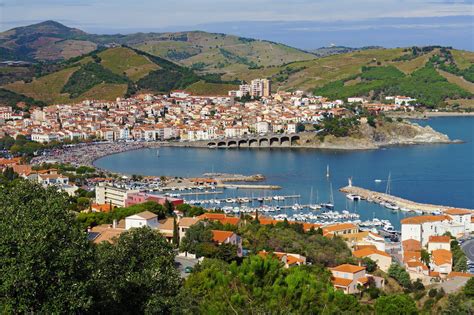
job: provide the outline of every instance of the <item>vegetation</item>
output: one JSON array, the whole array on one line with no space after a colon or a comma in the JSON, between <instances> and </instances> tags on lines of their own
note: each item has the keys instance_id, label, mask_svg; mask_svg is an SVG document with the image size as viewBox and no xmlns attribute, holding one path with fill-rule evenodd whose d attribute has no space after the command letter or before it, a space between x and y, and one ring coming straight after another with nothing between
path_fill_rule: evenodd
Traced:
<instances>
[{"instance_id":1,"label":"vegetation","mask_svg":"<svg viewBox=\"0 0 474 315\"><path fill-rule=\"evenodd\" d=\"M97 85L103 83L112 83L119 84L128 83L127 78L116 74L100 65L99 63L91 62L81 66L81 68L73 73L67 82L62 89L62 93L69 93L70 98L75 98L79 96L92 88Z\"/></svg>"},{"instance_id":2,"label":"vegetation","mask_svg":"<svg viewBox=\"0 0 474 315\"><path fill-rule=\"evenodd\" d=\"M396 280L401 285L406 289L411 289L412 285L409 274L407 272L404 268L397 264L392 264L389 269L388 271L388 275Z\"/></svg>"},{"instance_id":3,"label":"vegetation","mask_svg":"<svg viewBox=\"0 0 474 315\"><path fill-rule=\"evenodd\" d=\"M19 109L18 104L23 102L25 106L21 108L24 109L22 110L27 109L33 106L36 106L41 107L46 105L44 102L36 100L30 97L11 91L7 90L3 88L0 88L0 105L9 106L11 106L14 110Z\"/></svg>"},{"instance_id":4,"label":"vegetation","mask_svg":"<svg viewBox=\"0 0 474 315\"><path fill-rule=\"evenodd\" d=\"M144 211L148 211L152 212L158 216L158 219L162 219L169 215L166 211L165 207L153 201L149 201L144 203L122 208L115 208L110 212L102 212L80 213L77 216L77 220L84 229L98 225L103 224L109 224L113 223L113 220L121 220L128 216L136 214Z\"/></svg>"},{"instance_id":5,"label":"vegetation","mask_svg":"<svg viewBox=\"0 0 474 315\"><path fill-rule=\"evenodd\" d=\"M375 303L375 314L383 314L394 315L401 314L412 315L418 314L418 310L417 310L415 302L409 295L403 294L396 295L383 296L377 299Z\"/></svg>"},{"instance_id":6,"label":"vegetation","mask_svg":"<svg viewBox=\"0 0 474 315\"><path fill-rule=\"evenodd\" d=\"M362 81L356 84L348 86L344 84L344 80L335 81L315 90L315 94L326 96L334 99L339 98L345 99L355 95L361 96L371 94L375 97L383 95L406 95L417 99L417 102L430 107L434 107L439 105L447 99L466 98L472 95L458 86L449 82L436 71L432 63L428 63L422 68L414 72L410 75L405 75L394 67L363 67L360 77Z\"/></svg>"},{"instance_id":7,"label":"vegetation","mask_svg":"<svg viewBox=\"0 0 474 315\"><path fill-rule=\"evenodd\" d=\"M292 313L303 314L324 312L329 314L344 313L358 314L362 308L355 297L334 290L330 284L327 272L315 267L284 269L278 261L270 258L264 259L258 256L251 256L243 261L240 266L235 263L228 265L216 260L206 260L186 281L184 290L188 298L187 305L191 312L207 314L226 313L230 310L238 314L265 313L274 313L285 314Z\"/></svg>"},{"instance_id":8,"label":"vegetation","mask_svg":"<svg viewBox=\"0 0 474 315\"><path fill-rule=\"evenodd\" d=\"M331 135L338 137L347 137L360 123L356 117L348 118L327 117L323 120L322 125L323 131L319 133L320 136Z\"/></svg>"}]
</instances>

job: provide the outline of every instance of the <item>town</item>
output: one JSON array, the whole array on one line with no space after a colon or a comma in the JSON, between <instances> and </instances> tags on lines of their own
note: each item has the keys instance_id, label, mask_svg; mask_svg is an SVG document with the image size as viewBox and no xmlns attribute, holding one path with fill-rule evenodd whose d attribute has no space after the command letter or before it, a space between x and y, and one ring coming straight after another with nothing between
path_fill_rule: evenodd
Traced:
<instances>
[{"instance_id":1,"label":"town","mask_svg":"<svg viewBox=\"0 0 474 315\"><path fill-rule=\"evenodd\" d=\"M411 111L415 109L416 100L406 96L386 96L383 103L372 103L361 97L352 97L345 100L329 100L325 97L306 95L303 91L270 93L271 83L268 79L255 79L249 84L243 84L238 91L229 91L229 96L194 96L184 91L174 91L167 95L142 94L126 99L118 99L112 102L89 100L76 104L61 104L38 108L32 107L26 111L14 110L10 107L0 107L0 137L9 136L16 138L19 134L36 142L45 143L61 141L83 141L87 140L120 141L170 141L177 140L186 142L244 137L250 135L281 134L292 134L304 131L304 124L318 124L326 117L352 117L354 113L347 106L358 104L359 108L375 115L381 112L394 111Z\"/></svg>"}]
</instances>

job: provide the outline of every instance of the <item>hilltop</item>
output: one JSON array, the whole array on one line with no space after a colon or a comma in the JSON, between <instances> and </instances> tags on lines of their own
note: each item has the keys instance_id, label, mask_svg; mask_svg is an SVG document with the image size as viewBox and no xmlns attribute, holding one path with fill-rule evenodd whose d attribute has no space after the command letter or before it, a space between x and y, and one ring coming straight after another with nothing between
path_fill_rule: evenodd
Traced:
<instances>
[{"instance_id":1,"label":"hilltop","mask_svg":"<svg viewBox=\"0 0 474 315\"><path fill-rule=\"evenodd\" d=\"M41 23L16 28L0 33L0 60L26 60L31 61L62 60L88 53L101 46L108 46L114 44L130 46L148 52L153 55L201 70L211 70L220 69L224 71L229 67L237 65L244 67L257 67L273 65L279 65L295 61L314 59L314 55L292 47L277 43L229 35L197 31L169 33L137 33L125 35L105 35L89 34L81 30L71 28L54 21L46 21Z\"/></svg>"}]
</instances>

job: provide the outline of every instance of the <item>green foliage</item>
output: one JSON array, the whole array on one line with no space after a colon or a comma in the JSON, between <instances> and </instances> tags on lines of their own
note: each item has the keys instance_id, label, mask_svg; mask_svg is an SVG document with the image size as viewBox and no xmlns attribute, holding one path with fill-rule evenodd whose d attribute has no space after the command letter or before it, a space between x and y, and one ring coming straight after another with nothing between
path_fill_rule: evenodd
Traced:
<instances>
[{"instance_id":1,"label":"green foliage","mask_svg":"<svg viewBox=\"0 0 474 315\"><path fill-rule=\"evenodd\" d=\"M100 212L82 213L77 214L77 221L79 222L83 229L97 225L104 224L112 224L114 219L118 221L124 219L125 217L133 215L144 211L148 211L152 212L157 215L158 215L158 219L162 219L166 217L166 212L163 206L153 201L149 201L144 203L122 208L114 208L111 212L107 213Z\"/></svg>"},{"instance_id":2,"label":"green foliage","mask_svg":"<svg viewBox=\"0 0 474 315\"><path fill-rule=\"evenodd\" d=\"M69 93L71 98L75 98L79 96L93 87L101 83L112 83L121 84L128 83L128 79L125 77L114 73L110 70L105 68L98 63L94 62L90 62L81 66L81 68L73 73L70 77L67 82L63 87L61 91L63 93Z\"/></svg>"},{"instance_id":3,"label":"green foliage","mask_svg":"<svg viewBox=\"0 0 474 315\"><path fill-rule=\"evenodd\" d=\"M300 254L307 257L307 261L316 264L326 266L334 266L346 262L351 257L351 253L346 244L341 238L327 238L318 233L304 233L298 228L291 225L285 227L283 223L276 226L271 225L249 224L239 229L238 234L242 236L244 242L243 247L249 248L254 254L262 250L287 252Z\"/></svg>"},{"instance_id":4,"label":"green foliage","mask_svg":"<svg viewBox=\"0 0 474 315\"><path fill-rule=\"evenodd\" d=\"M73 215L66 211L67 203L65 195L57 193L53 188L45 189L36 184L21 180L16 180L8 187L3 187L0 191L0 274L0 303L2 307L2 312L11 313L82 313L91 306L91 299L88 293L90 287L89 278L91 270L92 251L87 240L85 233L78 227Z\"/></svg>"},{"instance_id":5,"label":"green foliage","mask_svg":"<svg viewBox=\"0 0 474 315\"><path fill-rule=\"evenodd\" d=\"M402 73L398 68L397 68L393 66L373 67L368 67L364 66L363 68L362 66L362 73L360 76L361 79L372 81L370 80L378 80L399 79L404 77L403 71Z\"/></svg>"},{"instance_id":6,"label":"green foliage","mask_svg":"<svg viewBox=\"0 0 474 315\"><path fill-rule=\"evenodd\" d=\"M401 285L406 289L410 289L412 288L412 284L409 275L404 268L399 265L394 263L390 267L388 271L388 275L396 280Z\"/></svg>"},{"instance_id":7,"label":"green foliage","mask_svg":"<svg viewBox=\"0 0 474 315\"><path fill-rule=\"evenodd\" d=\"M396 72L392 67L365 68L367 72L362 72L361 77L367 79L354 85L345 86L343 80L331 82L315 90L315 94L326 96L334 99L339 98L347 98L355 95L359 96L368 95L372 92L377 96L382 94L387 95L405 95L416 98L419 103L432 107L439 105L446 99L467 98L472 94L452 83L450 83L435 70L433 64L427 63L424 67L414 72L410 75L404 75L400 72Z\"/></svg>"},{"instance_id":8,"label":"green foliage","mask_svg":"<svg viewBox=\"0 0 474 315\"><path fill-rule=\"evenodd\" d=\"M17 104L21 102L25 103L26 105L26 109L27 109L32 106L37 106L42 107L47 105L44 102L36 100L30 97L2 88L0 88L0 104L3 105L10 106L14 109L18 109Z\"/></svg>"},{"instance_id":9,"label":"green foliage","mask_svg":"<svg viewBox=\"0 0 474 315\"><path fill-rule=\"evenodd\" d=\"M463 289L464 294L469 297L474 298L474 277L471 277L467 282Z\"/></svg>"},{"instance_id":10,"label":"green foliage","mask_svg":"<svg viewBox=\"0 0 474 315\"><path fill-rule=\"evenodd\" d=\"M337 137L346 137L353 131L356 126L360 124L357 118L353 117L354 118L344 118L330 117L326 117L323 121L323 132L320 133L320 135L333 135Z\"/></svg>"},{"instance_id":11,"label":"green foliage","mask_svg":"<svg viewBox=\"0 0 474 315\"><path fill-rule=\"evenodd\" d=\"M201 215L205 213L206 211L204 208L195 206L192 206L188 204L181 204L175 207L179 211L183 212L184 216L187 217L193 217Z\"/></svg>"},{"instance_id":12,"label":"green foliage","mask_svg":"<svg viewBox=\"0 0 474 315\"><path fill-rule=\"evenodd\" d=\"M464 252L459 244L456 240L452 240L451 243L451 250L453 257L453 271L463 272L467 271L467 258Z\"/></svg>"},{"instance_id":13,"label":"green foliage","mask_svg":"<svg viewBox=\"0 0 474 315\"><path fill-rule=\"evenodd\" d=\"M375 314L392 315L401 315L418 314L418 310L417 310L415 302L409 295L402 294L395 295L383 296L377 299L375 303Z\"/></svg>"},{"instance_id":14,"label":"green foliage","mask_svg":"<svg viewBox=\"0 0 474 315\"><path fill-rule=\"evenodd\" d=\"M474 299L471 297L467 297L463 292L456 294L449 294L447 302L442 309L441 314L470 315L474 313Z\"/></svg>"},{"instance_id":15,"label":"green foliage","mask_svg":"<svg viewBox=\"0 0 474 315\"><path fill-rule=\"evenodd\" d=\"M263 259L258 256L251 256L243 261L240 266L235 263L226 265L214 260L205 260L187 280L185 286L185 291L189 299L188 304L190 313L221 314L228 313L230 309L233 313L242 314L276 313L281 314L306 314L326 312L330 314L343 313L349 313L354 314L360 312L361 308L355 297L334 291L330 283L328 274L317 268L296 268L284 269L279 261L272 259Z\"/></svg>"},{"instance_id":16,"label":"green foliage","mask_svg":"<svg viewBox=\"0 0 474 315\"><path fill-rule=\"evenodd\" d=\"M366 267L366 271L370 273L374 272L377 268L377 263L368 257L366 257L362 259L362 265Z\"/></svg>"},{"instance_id":17,"label":"green foliage","mask_svg":"<svg viewBox=\"0 0 474 315\"><path fill-rule=\"evenodd\" d=\"M94 271L92 277L95 290L93 294L96 298L93 313L122 314L135 314L154 313L167 314L177 303L176 296L180 288L181 280L174 264L174 253L171 245L158 233L145 227L131 230L121 234L115 245L104 242L98 245Z\"/></svg>"}]
</instances>

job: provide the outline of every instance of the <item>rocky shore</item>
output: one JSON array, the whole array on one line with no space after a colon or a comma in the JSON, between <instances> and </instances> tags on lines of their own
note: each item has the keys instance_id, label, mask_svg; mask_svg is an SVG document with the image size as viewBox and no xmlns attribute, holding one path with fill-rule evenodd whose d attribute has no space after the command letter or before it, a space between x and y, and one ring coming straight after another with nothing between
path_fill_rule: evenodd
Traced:
<instances>
[{"instance_id":1,"label":"rocky shore","mask_svg":"<svg viewBox=\"0 0 474 315\"><path fill-rule=\"evenodd\" d=\"M307 134L302 134L298 145L299 147L325 149L356 150L376 149L383 147L401 145L439 144L459 143L459 140L451 140L448 136L437 131L429 126L423 127L417 124L408 122L391 122L373 128L366 124L361 124L356 131L347 137L342 137L326 136L323 141L315 135Z\"/></svg>"}]
</instances>

